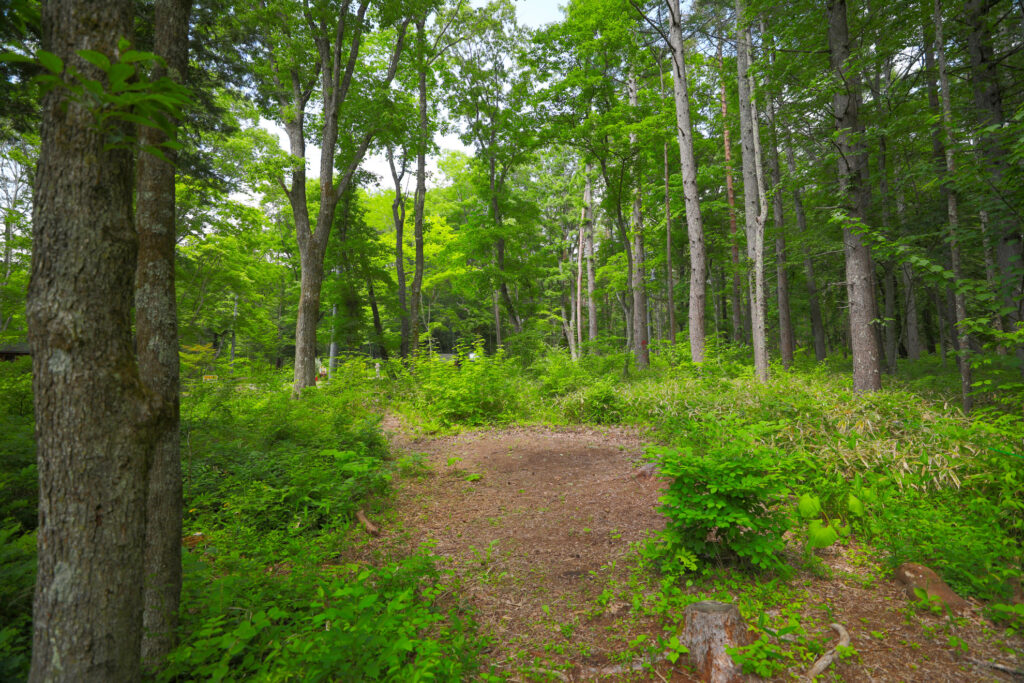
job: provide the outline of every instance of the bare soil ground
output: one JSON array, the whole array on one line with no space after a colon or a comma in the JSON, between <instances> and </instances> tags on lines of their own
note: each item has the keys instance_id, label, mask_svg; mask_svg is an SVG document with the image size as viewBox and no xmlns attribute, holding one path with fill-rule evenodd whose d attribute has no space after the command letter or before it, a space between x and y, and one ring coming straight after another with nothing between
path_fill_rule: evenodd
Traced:
<instances>
[{"instance_id":1,"label":"bare soil ground","mask_svg":"<svg viewBox=\"0 0 1024 683\"><path fill-rule=\"evenodd\" d=\"M424 464L418 475L400 480L392 519L383 521L384 534L363 547L398 550L431 541L434 552L457 579L453 585L475 610L477 621L493 641L486 657L494 672L516 680L583 680L696 681L682 658L674 666L663 660L640 671L642 642L651 643L664 634L664 623L642 604L653 596L658 578L650 574L639 584L631 545L661 529L665 522L656 510L663 481L637 473L643 462L644 435L628 428L557 427L522 427L466 432L453 436L418 438L407 433L396 418L388 417L384 427L396 453ZM980 616L980 609L958 623L910 609L903 591L856 546L837 547L823 554L819 571L799 570L788 584L793 595L799 595L808 630L828 634L828 622L836 621L848 628L856 653L836 663L819 680L870 681L967 681L1014 680L1014 674L993 669L986 661L1017 670L1024 668L1024 639L1008 637ZM797 665L777 678L788 681L806 670ZM736 585L753 585L757 579L742 578Z\"/></svg>"}]
</instances>

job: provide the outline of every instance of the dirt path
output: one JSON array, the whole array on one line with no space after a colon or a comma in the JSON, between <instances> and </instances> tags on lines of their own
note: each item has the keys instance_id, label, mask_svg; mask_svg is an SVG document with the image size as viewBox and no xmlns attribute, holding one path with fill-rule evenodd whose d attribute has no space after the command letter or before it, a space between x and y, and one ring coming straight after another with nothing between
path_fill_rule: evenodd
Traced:
<instances>
[{"instance_id":1,"label":"dirt path","mask_svg":"<svg viewBox=\"0 0 1024 683\"><path fill-rule=\"evenodd\" d=\"M413 547L425 541L459 579L458 589L476 610L476 619L493 639L488 659L496 672L517 680L582 680L695 681L684 667L661 662L653 671L626 672L635 659L638 639L653 642L662 632L661 620L645 616L640 605L631 604L630 546L664 526L655 506L664 482L639 474L645 440L638 431L623 428L525 427L472 432L437 438L412 438L390 417L384 426L393 448L411 463L422 462L421 474L399 481L394 515L380 544ZM986 632L984 621L977 616L950 630L940 618L912 613L895 584L872 575L872 569L849 547L825 556L825 577L802 572L793 580L805 596L808 623L826 633L828 621L840 621L849 629L857 654L835 665L824 680L879 681L1014 680L1009 676L967 659L991 659L1020 668L1021 641ZM969 647L967 655L954 656L949 643L952 634Z\"/></svg>"}]
</instances>

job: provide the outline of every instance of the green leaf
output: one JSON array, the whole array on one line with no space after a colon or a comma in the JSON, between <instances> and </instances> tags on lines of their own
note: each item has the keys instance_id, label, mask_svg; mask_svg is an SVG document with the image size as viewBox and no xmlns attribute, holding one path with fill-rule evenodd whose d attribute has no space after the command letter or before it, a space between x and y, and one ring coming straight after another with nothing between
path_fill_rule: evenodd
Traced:
<instances>
[{"instance_id":1,"label":"green leaf","mask_svg":"<svg viewBox=\"0 0 1024 683\"><path fill-rule=\"evenodd\" d=\"M102 53L92 50L80 50L76 52L81 58L97 67L105 72L109 71L111 67L110 59Z\"/></svg>"},{"instance_id":2,"label":"green leaf","mask_svg":"<svg viewBox=\"0 0 1024 683\"><path fill-rule=\"evenodd\" d=\"M848 496L848 508L851 514L860 517L865 514L864 506L861 500L851 493Z\"/></svg>"},{"instance_id":3,"label":"green leaf","mask_svg":"<svg viewBox=\"0 0 1024 683\"><path fill-rule=\"evenodd\" d=\"M34 63L38 61L26 55L23 55L8 51L6 52L0 53L0 62L17 63Z\"/></svg>"},{"instance_id":4,"label":"green leaf","mask_svg":"<svg viewBox=\"0 0 1024 683\"><path fill-rule=\"evenodd\" d=\"M818 516L821 512L821 507L820 498L807 494L803 494L799 500L798 505L798 511L801 517L805 519L810 519Z\"/></svg>"},{"instance_id":5,"label":"green leaf","mask_svg":"<svg viewBox=\"0 0 1024 683\"><path fill-rule=\"evenodd\" d=\"M820 520L816 519L811 521L808 529L808 542L807 544L809 548L822 548L829 547L839 539L839 535L831 525L826 525Z\"/></svg>"},{"instance_id":6,"label":"green leaf","mask_svg":"<svg viewBox=\"0 0 1024 683\"><path fill-rule=\"evenodd\" d=\"M38 50L36 54L37 59L42 66L53 73L58 75L64 72L64 62L56 55L50 52L42 50Z\"/></svg>"},{"instance_id":7,"label":"green leaf","mask_svg":"<svg viewBox=\"0 0 1024 683\"><path fill-rule=\"evenodd\" d=\"M134 67L127 64L119 63L111 66L108 76L110 82L111 88L115 92L124 88L125 81L133 75L135 71Z\"/></svg>"}]
</instances>

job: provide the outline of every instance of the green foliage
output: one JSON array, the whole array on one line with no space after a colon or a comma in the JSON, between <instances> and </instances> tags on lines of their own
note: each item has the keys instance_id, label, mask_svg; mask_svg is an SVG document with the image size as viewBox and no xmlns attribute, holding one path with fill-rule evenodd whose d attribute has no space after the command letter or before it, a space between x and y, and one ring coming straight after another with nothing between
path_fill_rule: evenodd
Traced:
<instances>
[{"instance_id":1,"label":"green foliage","mask_svg":"<svg viewBox=\"0 0 1024 683\"><path fill-rule=\"evenodd\" d=\"M1024 604L1009 604L997 603L988 606L986 610L986 615L993 621L1005 625L1008 631L1011 635L1019 632L1024 632Z\"/></svg>"},{"instance_id":2,"label":"green foliage","mask_svg":"<svg viewBox=\"0 0 1024 683\"><path fill-rule=\"evenodd\" d=\"M405 558L379 558L374 566L344 562L339 557L356 508L370 508L387 494L392 468L377 421L362 405L372 384L361 361L341 364L332 383L305 392L301 400L292 399L280 376L268 376L259 384L201 383L193 386L183 408L188 456L185 463L187 555L183 607L183 640L159 675L159 680L337 680L459 680L475 672L480 644L471 619L447 599L450 588L425 551Z\"/></svg>"},{"instance_id":3,"label":"green foliage","mask_svg":"<svg viewBox=\"0 0 1024 683\"><path fill-rule=\"evenodd\" d=\"M24 529L34 529L36 525L37 487L37 473L35 461L34 427L31 379L31 358L23 357L10 362L0 362L0 524L12 519Z\"/></svg>"},{"instance_id":4,"label":"green foliage","mask_svg":"<svg viewBox=\"0 0 1024 683\"><path fill-rule=\"evenodd\" d=\"M657 461L663 475L674 478L661 500L661 511L669 520L663 538L667 550L679 548L702 560L716 563L737 558L749 565L762 569L775 569L781 566L778 555L786 545L782 537L788 526L787 516L780 506L787 490L776 467L778 453L766 448L753 448L737 440L698 448L654 448L649 451Z\"/></svg>"},{"instance_id":5,"label":"green foliage","mask_svg":"<svg viewBox=\"0 0 1024 683\"><path fill-rule=\"evenodd\" d=\"M416 360L413 370L417 378L416 405L439 424L446 427L458 424L473 426L506 420L513 414L518 403L520 381L518 364L501 351L491 356L485 355L481 341L471 346L462 346L454 359L448 360L435 356L423 356Z\"/></svg>"},{"instance_id":6,"label":"green foliage","mask_svg":"<svg viewBox=\"0 0 1024 683\"><path fill-rule=\"evenodd\" d=\"M228 557L211 563L188 557L184 601L187 606L184 640L161 671L157 680L326 680L387 681L459 680L471 675L477 668L475 654L479 645L471 621L441 600L447 589L428 555L418 554L377 567L349 564L318 565L318 554L304 562L300 547L269 567L262 566L281 551L264 544L234 558L229 574L217 568L227 566Z\"/></svg>"},{"instance_id":7,"label":"green foliage","mask_svg":"<svg viewBox=\"0 0 1024 683\"><path fill-rule=\"evenodd\" d=\"M0 415L31 418L33 414L32 381L31 368L32 362L30 357L23 356L9 362L0 362Z\"/></svg>"},{"instance_id":8,"label":"green foliage","mask_svg":"<svg viewBox=\"0 0 1024 683\"><path fill-rule=\"evenodd\" d=\"M32 600L36 569L36 538L34 533L25 534L18 525L7 522L0 525L0 680L18 680L26 677L30 660Z\"/></svg>"},{"instance_id":9,"label":"green foliage","mask_svg":"<svg viewBox=\"0 0 1024 683\"><path fill-rule=\"evenodd\" d=\"M564 408L569 417L581 422L596 424L619 424L626 421L627 411L627 406L620 388L606 379L595 380L587 387L574 393L563 402Z\"/></svg>"},{"instance_id":10,"label":"green foliage","mask_svg":"<svg viewBox=\"0 0 1024 683\"><path fill-rule=\"evenodd\" d=\"M60 88L66 91L70 98L84 106L92 113L97 129L108 138L107 148L133 147L137 137L125 132L125 124L160 128L170 138L160 146L169 149L180 149L181 145L175 141L176 121L182 117L182 108L191 104L189 90L167 77L149 81L144 72L164 60L155 54L131 49L129 41L122 39L118 46L118 54L111 57L94 50L78 50L77 55L101 73L102 79L91 78L71 64L66 65L57 55L43 50L36 50L35 62L44 70L36 79L45 89ZM26 56L8 53L3 56L10 61L34 61ZM157 147L149 146L145 151L164 159L163 152Z\"/></svg>"},{"instance_id":11,"label":"green foliage","mask_svg":"<svg viewBox=\"0 0 1024 683\"><path fill-rule=\"evenodd\" d=\"M572 360L567 351L557 349L549 352L541 357L531 366L531 370L536 379L542 394L551 397L562 396L582 389L594 380L595 376L588 371L581 362Z\"/></svg>"}]
</instances>

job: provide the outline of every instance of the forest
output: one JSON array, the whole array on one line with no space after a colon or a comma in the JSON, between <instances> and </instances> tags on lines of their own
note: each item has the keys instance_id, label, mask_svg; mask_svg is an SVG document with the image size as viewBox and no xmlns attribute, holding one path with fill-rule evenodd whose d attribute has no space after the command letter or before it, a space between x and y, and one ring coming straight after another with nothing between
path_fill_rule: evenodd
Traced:
<instances>
[{"instance_id":1,"label":"forest","mask_svg":"<svg viewBox=\"0 0 1024 683\"><path fill-rule=\"evenodd\" d=\"M529 0L7 0L0 28L0 188L4 254L0 282L0 681L395 681L1020 680L1024 673L1024 10L1021 0L568 0L561 6Z\"/></svg>"}]
</instances>

